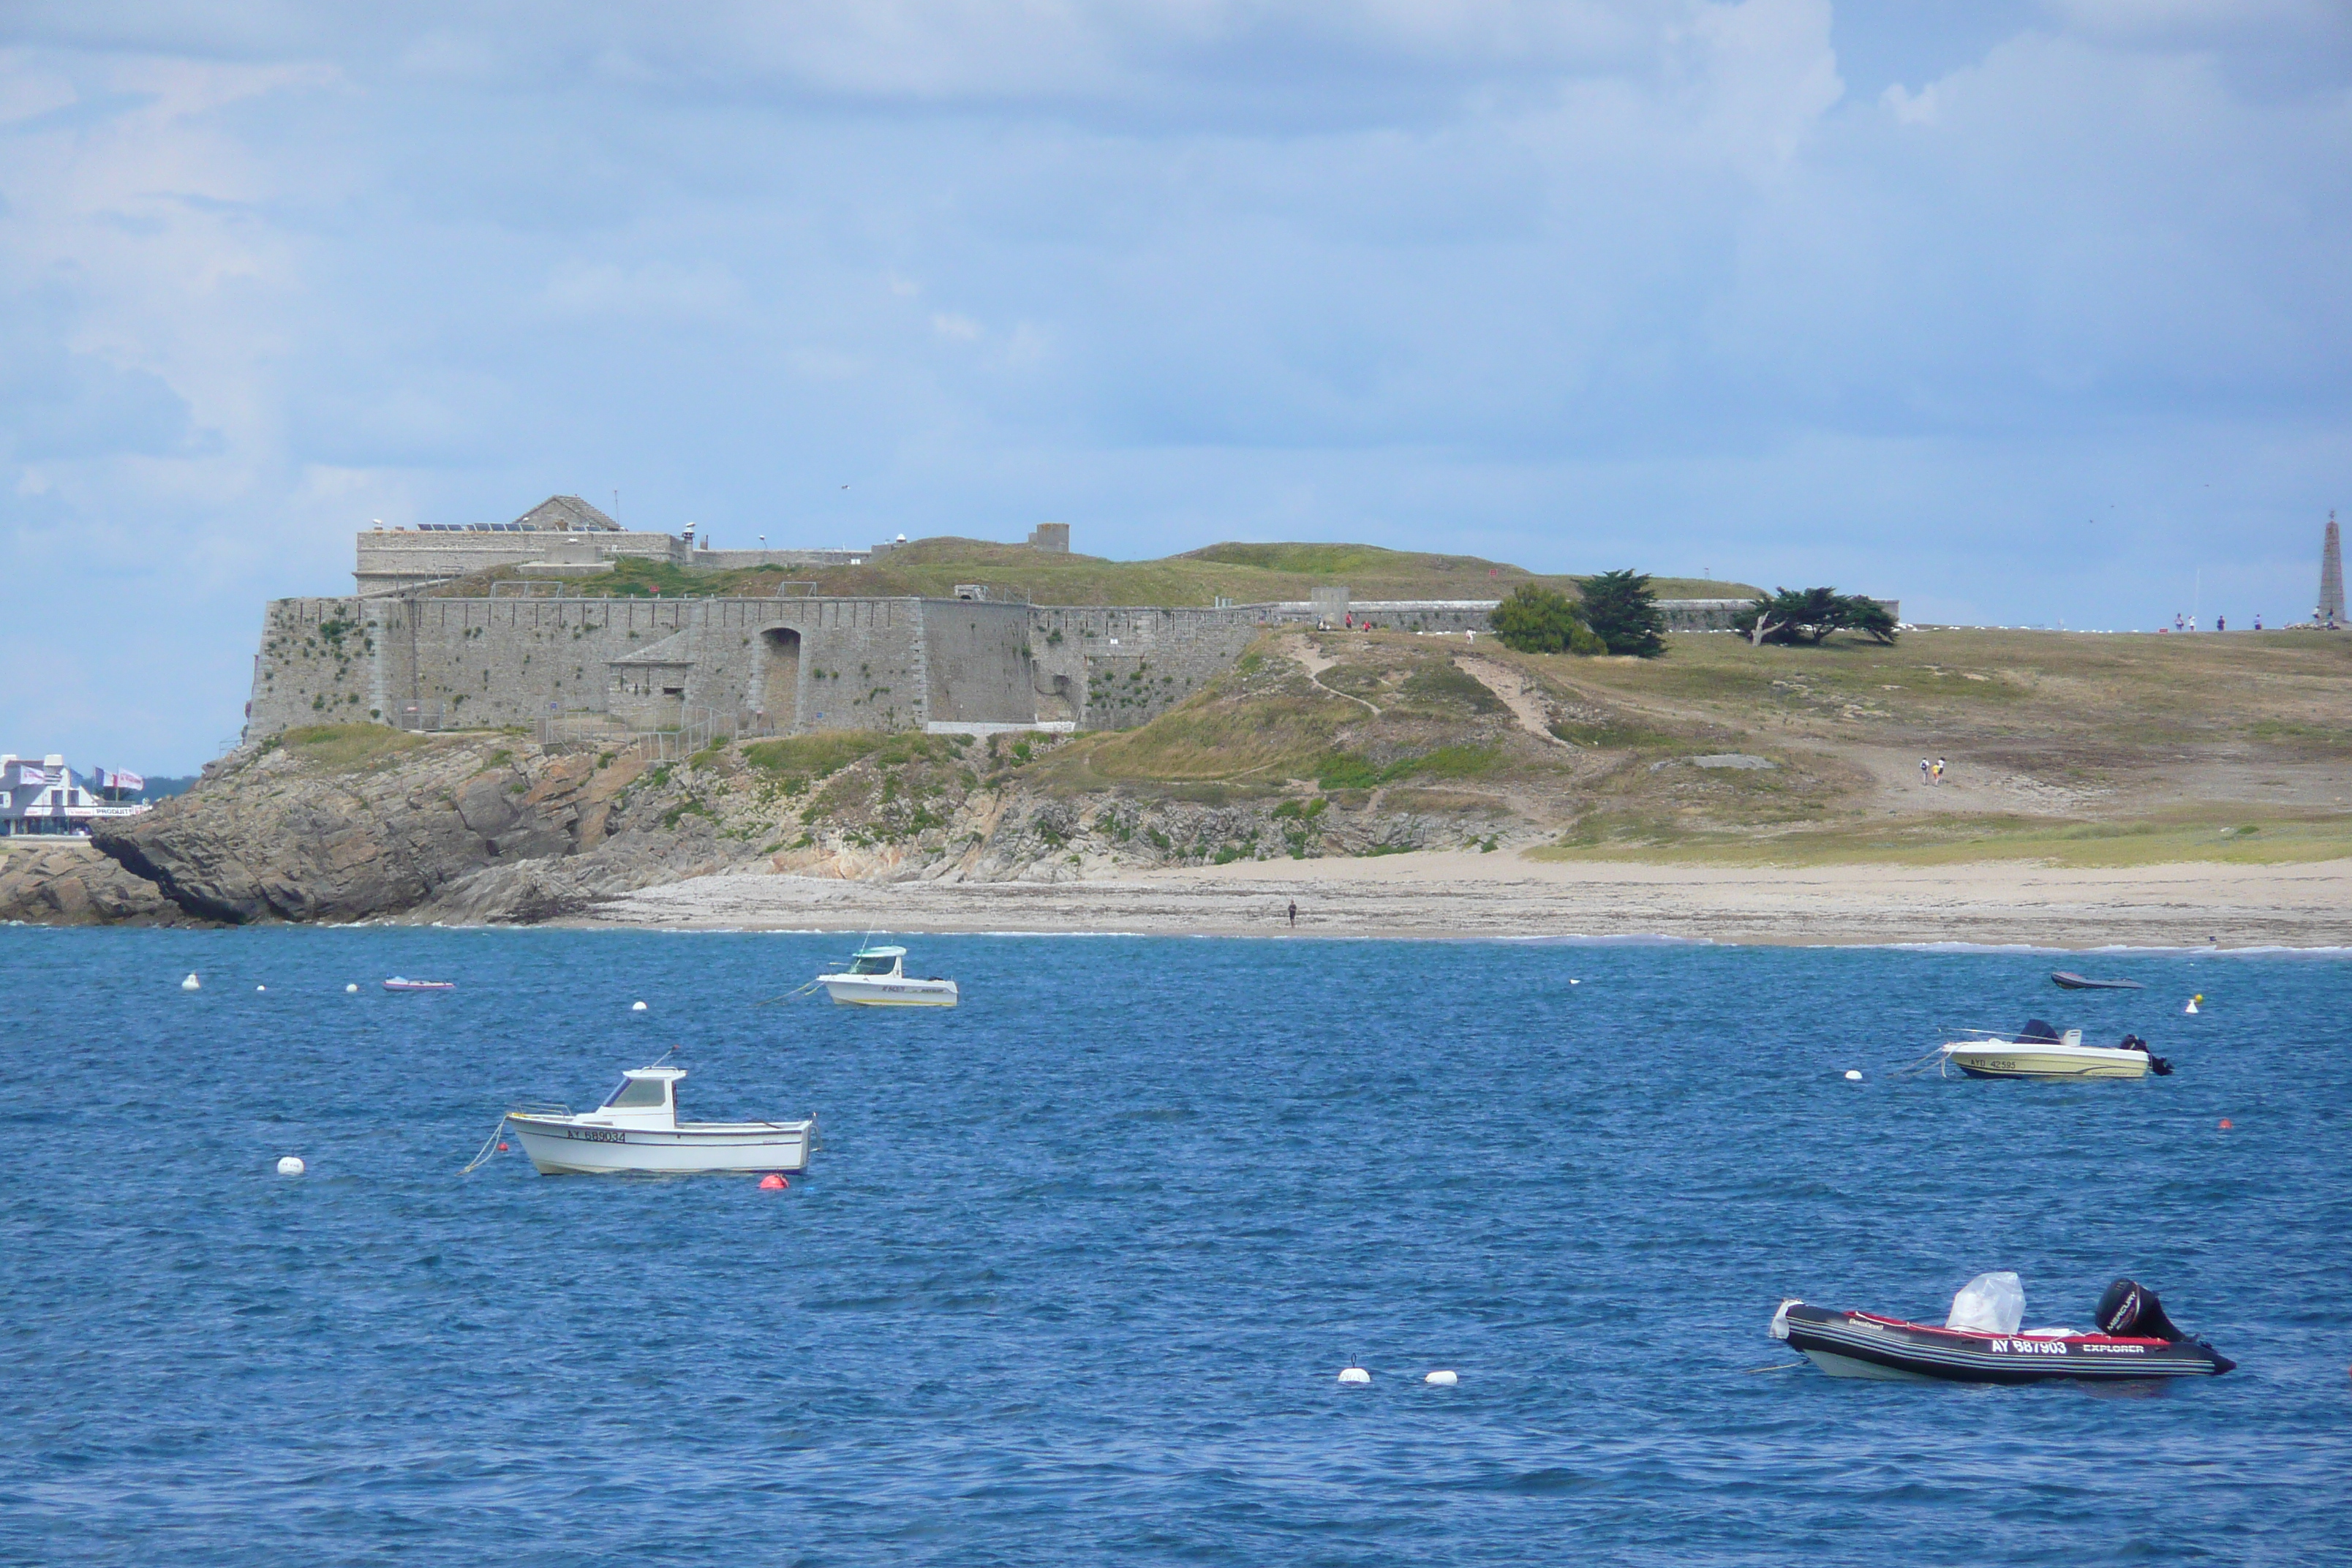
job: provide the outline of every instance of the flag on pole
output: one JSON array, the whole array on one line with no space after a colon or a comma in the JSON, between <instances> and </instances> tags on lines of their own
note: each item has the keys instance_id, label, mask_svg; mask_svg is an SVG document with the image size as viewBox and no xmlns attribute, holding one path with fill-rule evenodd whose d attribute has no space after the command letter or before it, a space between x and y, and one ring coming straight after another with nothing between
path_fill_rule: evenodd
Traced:
<instances>
[{"instance_id":1,"label":"flag on pole","mask_svg":"<svg viewBox=\"0 0 2352 1568\"><path fill-rule=\"evenodd\" d=\"M100 789L112 791L137 792L143 790L143 776L128 771L100 768L99 773Z\"/></svg>"}]
</instances>

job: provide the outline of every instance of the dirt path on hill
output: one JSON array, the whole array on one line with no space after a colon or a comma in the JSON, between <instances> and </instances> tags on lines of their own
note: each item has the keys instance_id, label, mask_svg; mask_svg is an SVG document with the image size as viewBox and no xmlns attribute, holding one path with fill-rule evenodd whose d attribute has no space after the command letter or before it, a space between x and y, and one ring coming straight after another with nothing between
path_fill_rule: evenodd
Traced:
<instances>
[{"instance_id":1,"label":"dirt path on hill","mask_svg":"<svg viewBox=\"0 0 2352 1568\"><path fill-rule=\"evenodd\" d=\"M1381 717L1382 710L1367 700L1324 686L1318 677L1339 662L1325 656L1310 645L1304 635L1293 635L1286 637L1277 645L1283 654L1299 664L1306 671L1309 683L1328 695L1363 706L1375 717Z\"/></svg>"},{"instance_id":2,"label":"dirt path on hill","mask_svg":"<svg viewBox=\"0 0 2352 1568\"><path fill-rule=\"evenodd\" d=\"M1542 742L1569 751L1577 750L1570 743L1551 733L1548 724L1548 710L1530 679L1521 672L1471 654L1454 655L1453 665L1486 688L1508 709L1524 731Z\"/></svg>"}]
</instances>

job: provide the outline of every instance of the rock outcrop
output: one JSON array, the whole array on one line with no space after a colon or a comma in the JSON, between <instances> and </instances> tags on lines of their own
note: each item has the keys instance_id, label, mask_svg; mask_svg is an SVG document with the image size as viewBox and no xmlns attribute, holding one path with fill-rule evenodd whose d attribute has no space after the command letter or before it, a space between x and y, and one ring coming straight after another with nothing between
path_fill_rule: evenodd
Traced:
<instances>
[{"instance_id":1,"label":"rock outcrop","mask_svg":"<svg viewBox=\"0 0 2352 1568\"><path fill-rule=\"evenodd\" d=\"M132 873L83 839L16 838L0 841L0 921L63 925L93 924L188 924L191 919L152 881Z\"/></svg>"},{"instance_id":2,"label":"rock outcrop","mask_svg":"<svg viewBox=\"0 0 2352 1568\"><path fill-rule=\"evenodd\" d=\"M209 767L194 789L139 817L102 824L93 837L98 848L193 916L236 924L265 920L350 921L394 915L468 920L542 920L583 908L595 898L664 879L711 857L650 852L645 844L572 868L574 858L604 847L611 801L643 771L635 757L550 756L530 742L494 733L416 737L368 725L290 732L281 742L240 750Z\"/></svg>"}]
</instances>

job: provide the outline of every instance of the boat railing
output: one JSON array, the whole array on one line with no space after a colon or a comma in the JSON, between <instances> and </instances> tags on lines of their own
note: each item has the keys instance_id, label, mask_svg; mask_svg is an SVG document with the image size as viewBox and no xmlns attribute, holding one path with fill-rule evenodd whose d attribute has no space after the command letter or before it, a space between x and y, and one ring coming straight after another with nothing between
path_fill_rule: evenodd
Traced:
<instances>
[{"instance_id":1,"label":"boat railing","mask_svg":"<svg viewBox=\"0 0 2352 1568\"><path fill-rule=\"evenodd\" d=\"M507 1113L530 1116L568 1117L575 1114L566 1103L532 1100L520 1100L510 1103Z\"/></svg>"}]
</instances>

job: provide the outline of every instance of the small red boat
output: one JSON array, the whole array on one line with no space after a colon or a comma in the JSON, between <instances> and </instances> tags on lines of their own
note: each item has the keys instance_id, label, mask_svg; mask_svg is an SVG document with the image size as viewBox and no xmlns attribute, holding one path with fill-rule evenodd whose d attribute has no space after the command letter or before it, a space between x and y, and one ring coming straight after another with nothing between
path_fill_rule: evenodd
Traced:
<instances>
[{"instance_id":1,"label":"small red boat","mask_svg":"<svg viewBox=\"0 0 2352 1568\"><path fill-rule=\"evenodd\" d=\"M2225 1374L2236 1365L2203 1341L2189 1340L2167 1319L2155 1295L2128 1279L2110 1286L2096 1315L2101 1331L2088 1333L2044 1331L2003 1334L1922 1324L1861 1311L1824 1310L1793 1300L1782 1302L1769 1330L1832 1376L1891 1380L2021 1384L2055 1379L2118 1382Z\"/></svg>"},{"instance_id":2,"label":"small red boat","mask_svg":"<svg viewBox=\"0 0 2352 1568\"><path fill-rule=\"evenodd\" d=\"M384 990L399 992L433 992L455 990L454 982L415 980L395 976L382 982Z\"/></svg>"}]
</instances>

